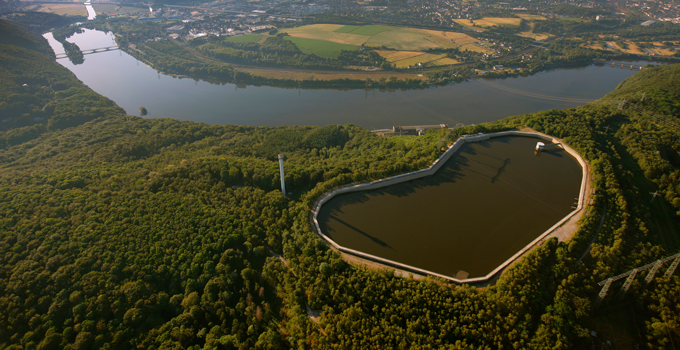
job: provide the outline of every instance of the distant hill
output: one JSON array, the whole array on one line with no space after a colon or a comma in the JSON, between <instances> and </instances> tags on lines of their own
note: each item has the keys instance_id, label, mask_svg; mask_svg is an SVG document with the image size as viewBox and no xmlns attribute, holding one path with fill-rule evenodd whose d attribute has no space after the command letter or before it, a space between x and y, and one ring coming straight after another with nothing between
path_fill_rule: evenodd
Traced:
<instances>
[{"instance_id":1,"label":"distant hill","mask_svg":"<svg viewBox=\"0 0 680 350\"><path fill-rule=\"evenodd\" d=\"M630 101L642 101L649 105L650 100L654 100L655 104L649 107L661 113L668 114L678 117L680 114L680 83L680 65L676 65L649 67L622 82L616 89L605 96L602 100L623 99Z\"/></svg>"},{"instance_id":2,"label":"distant hill","mask_svg":"<svg viewBox=\"0 0 680 350\"><path fill-rule=\"evenodd\" d=\"M41 36L22 27L10 21L0 19L0 45L13 45L35 51L49 57L54 58L55 54L49 45L46 39Z\"/></svg>"},{"instance_id":3,"label":"distant hill","mask_svg":"<svg viewBox=\"0 0 680 350\"><path fill-rule=\"evenodd\" d=\"M72 72L54 61L55 55L45 39L6 20L0 20L0 85L0 148L29 140L37 137L49 129L58 129L77 125L99 117L124 114L124 111L107 98L97 94L78 80Z\"/></svg>"},{"instance_id":4,"label":"distant hill","mask_svg":"<svg viewBox=\"0 0 680 350\"><path fill-rule=\"evenodd\" d=\"M73 23L86 21L86 17L82 16L62 16L54 13L38 12L28 11L30 12L10 12L4 14L0 17L15 23L28 30L37 34L42 34L56 28L58 28L69 25Z\"/></svg>"}]
</instances>

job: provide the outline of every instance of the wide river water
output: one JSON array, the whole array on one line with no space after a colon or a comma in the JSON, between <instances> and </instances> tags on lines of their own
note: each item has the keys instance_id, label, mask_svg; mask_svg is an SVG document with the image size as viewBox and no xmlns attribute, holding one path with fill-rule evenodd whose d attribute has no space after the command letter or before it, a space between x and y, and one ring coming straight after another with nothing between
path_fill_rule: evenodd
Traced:
<instances>
[{"instance_id":1,"label":"wide river water","mask_svg":"<svg viewBox=\"0 0 680 350\"><path fill-rule=\"evenodd\" d=\"M447 276L469 278L485 276L571 212L578 197L582 176L582 169L576 160L563 150L545 152L535 155L534 148L539 139L528 137L501 137L478 143L467 143L434 175L375 190L338 195L322 206L318 219L322 232L342 246Z\"/></svg>"},{"instance_id":2,"label":"wide river water","mask_svg":"<svg viewBox=\"0 0 680 350\"><path fill-rule=\"evenodd\" d=\"M529 77L509 78L501 80L479 79L458 84L419 90L400 91L313 89L295 89L258 86L238 87L233 84L218 84L187 78L178 78L160 73L122 51L117 50L85 55L85 63L75 66L67 59L58 59L59 63L71 70L83 82L97 92L113 100L130 114L139 115L139 106L146 106L150 118L165 117L215 124L234 124L264 126L299 125L355 124L371 129L388 128L393 125L474 124L497 120L508 116L555 108L566 108L581 105L602 97L635 71L591 65L587 67L546 71ZM88 29L66 40L75 43L83 50L116 45L113 34ZM64 52L62 45L48 33L46 37L56 53Z\"/></svg>"}]
</instances>

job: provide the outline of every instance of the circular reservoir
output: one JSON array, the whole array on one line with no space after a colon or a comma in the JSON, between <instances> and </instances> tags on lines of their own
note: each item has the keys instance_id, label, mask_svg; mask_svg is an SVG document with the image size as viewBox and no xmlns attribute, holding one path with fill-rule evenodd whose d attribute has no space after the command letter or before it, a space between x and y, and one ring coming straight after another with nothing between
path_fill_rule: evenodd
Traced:
<instances>
[{"instance_id":1,"label":"circular reservoir","mask_svg":"<svg viewBox=\"0 0 680 350\"><path fill-rule=\"evenodd\" d=\"M583 171L577 160L563 149L535 153L536 143L544 140L532 137L508 136L495 138L476 143L466 143L433 175L373 190L354 192L335 196L320 208L318 220L321 231L340 246L435 273L460 279L484 277L514 255L571 212L578 199Z\"/></svg>"}]
</instances>

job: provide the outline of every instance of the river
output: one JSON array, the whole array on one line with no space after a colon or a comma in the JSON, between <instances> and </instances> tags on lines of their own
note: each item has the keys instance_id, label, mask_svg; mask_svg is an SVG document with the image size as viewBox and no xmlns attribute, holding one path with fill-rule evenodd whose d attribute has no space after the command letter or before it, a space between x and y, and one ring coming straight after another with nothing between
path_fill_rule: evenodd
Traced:
<instances>
[{"instance_id":1,"label":"river","mask_svg":"<svg viewBox=\"0 0 680 350\"><path fill-rule=\"evenodd\" d=\"M233 84L218 84L187 78L178 78L160 73L122 51L115 51L86 54L84 64L74 65L67 59L59 59L59 63L71 70L83 82L97 92L113 100L130 114L139 115L139 106L146 106L149 118L164 117L214 124L233 124L261 126L355 124L371 129L388 128L393 125L458 124L476 124L500 119L509 116L549 109L574 107L602 97L635 71L593 65L586 67L545 71L529 77L508 78L500 80L478 79L462 83L419 90L402 91L311 89L295 89L260 86L237 87ZM66 40L76 43L83 50L116 45L113 34L86 29L83 33L74 35ZM63 46L48 33L46 37L56 53L63 52Z\"/></svg>"},{"instance_id":2,"label":"river","mask_svg":"<svg viewBox=\"0 0 680 350\"><path fill-rule=\"evenodd\" d=\"M96 18L96 13L92 5L90 0L87 0L84 4L88 13L88 17L87 18L88 20L92 20Z\"/></svg>"}]
</instances>

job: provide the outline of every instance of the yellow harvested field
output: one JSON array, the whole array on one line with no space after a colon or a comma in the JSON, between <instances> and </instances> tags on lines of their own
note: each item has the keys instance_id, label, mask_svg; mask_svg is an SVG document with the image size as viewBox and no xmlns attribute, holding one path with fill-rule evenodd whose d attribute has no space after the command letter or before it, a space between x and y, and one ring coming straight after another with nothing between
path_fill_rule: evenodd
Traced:
<instances>
[{"instance_id":1,"label":"yellow harvested field","mask_svg":"<svg viewBox=\"0 0 680 350\"><path fill-rule=\"evenodd\" d=\"M519 17L528 21L546 20L547 18L541 15L531 14L518 14Z\"/></svg>"},{"instance_id":2,"label":"yellow harvested field","mask_svg":"<svg viewBox=\"0 0 680 350\"><path fill-rule=\"evenodd\" d=\"M552 36L551 34L543 33L535 33L528 31L524 32L521 32L516 35L518 35L522 37L533 39L537 41L542 41L547 39L551 37Z\"/></svg>"},{"instance_id":3,"label":"yellow harvested field","mask_svg":"<svg viewBox=\"0 0 680 350\"><path fill-rule=\"evenodd\" d=\"M345 73L340 72L328 73L280 70L272 69L246 68L238 68L238 70L258 76L280 79L305 80L324 80L347 79L365 80L369 78L373 80L378 80L383 77L388 78L393 76L400 80L407 79L418 79L423 80L428 78L414 74L392 73L351 72Z\"/></svg>"},{"instance_id":4,"label":"yellow harvested field","mask_svg":"<svg viewBox=\"0 0 680 350\"><path fill-rule=\"evenodd\" d=\"M517 27L519 26L521 22L521 18L510 18L490 17L485 17L481 19L481 21L489 23L491 23L491 25L506 26L511 27Z\"/></svg>"},{"instance_id":5,"label":"yellow harvested field","mask_svg":"<svg viewBox=\"0 0 680 350\"><path fill-rule=\"evenodd\" d=\"M399 50L414 51L442 47L455 47L454 43L449 43L446 45L429 40L426 34L414 29L404 28L400 28L398 29L379 33L371 37L366 43L366 45L374 47L380 47L384 46L392 49Z\"/></svg>"},{"instance_id":6,"label":"yellow harvested field","mask_svg":"<svg viewBox=\"0 0 680 350\"><path fill-rule=\"evenodd\" d=\"M147 14L148 10L140 8L125 6L120 6L112 4L93 4L93 7L97 14L116 15L122 15L134 13L139 12L143 12Z\"/></svg>"},{"instance_id":7,"label":"yellow harvested field","mask_svg":"<svg viewBox=\"0 0 680 350\"><path fill-rule=\"evenodd\" d=\"M72 16L87 16L87 11L85 7L81 2L76 4L42 4L38 11L43 12L47 12L54 13L59 15Z\"/></svg>"},{"instance_id":8,"label":"yellow harvested field","mask_svg":"<svg viewBox=\"0 0 680 350\"><path fill-rule=\"evenodd\" d=\"M654 50L662 55L666 56L667 55L674 55L675 53L676 52L672 50L672 48L665 45L661 42L652 42L655 46ZM678 44L675 42L671 42L674 46Z\"/></svg>"},{"instance_id":9,"label":"yellow harvested field","mask_svg":"<svg viewBox=\"0 0 680 350\"><path fill-rule=\"evenodd\" d=\"M671 56L675 54L675 51L669 50L670 49L656 47L654 50L655 51L662 55L667 56Z\"/></svg>"},{"instance_id":10,"label":"yellow harvested field","mask_svg":"<svg viewBox=\"0 0 680 350\"><path fill-rule=\"evenodd\" d=\"M447 47L449 43L454 43L457 45L461 45L478 41L478 40L466 34L462 33L454 32L449 32L432 30L420 29L415 29L421 32L428 35L428 39L435 41L443 41Z\"/></svg>"},{"instance_id":11,"label":"yellow harvested field","mask_svg":"<svg viewBox=\"0 0 680 350\"><path fill-rule=\"evenodd\" d=\"M478 19L473 21L473 23L468 19L453 19L453 21L464 26L477 29L496 26L519 27L521 22L521 18L511 18L489 17L483 17L482 19ZM479 26L480 27L473 27L473 24Z\"/></svg>"},{"instance_id":12,"label":"yellow harvested field","mask_svg":"<svg viewBox=\"0 0 680 350\"><path fill-rule=\"evenodd\" d=\"M485 53L489 53L493 50L485 46L475 43L471 43L469 44L461 45L459 49L460 51L464 51L467 49L468 51Z\"/></svg>"},{"instance_id":13,"label":"yellow harvested field","mask_svg":"<svg viewBox=\"0 0 680 350\"><path fill-rule=\"evenodd\" d=\"M424 52L414 51L398 51L380 50L376 50L376 53L385 58L389 62L394 62L406 59L412 57L422 55L424 54Z\"/></svg>"},{"instance_id":14,"label":"yellow harvested field","mask_svg":"<svg viewBox=\"0 0 680 350\"><path fill-rule=\"evenodd\" d=\"M336 30L345 26L346 25L330 24L311 24L313 25L308 25L300 27L294 28L295 29L315 30L320 31L332 31Z\"/></svg>"},{"instance_id":15,"label":"yellow harvested field","mask_svg":"<svg viewBox=\"0 0 680 350\"><path fill-rule=\"evenodd\" d=\"M473 26L474 23L471 20L467 19L452 19L454 22L459 24L465 27L472 28L473 28L476 30L481 31L485 30L484 28L474 27Z\"/></svg>"},{"instance_id":16,"label":"yellow harvested field","mask_svg":"<svg viewBox=\"0 0 680 350\"><path fill-rule=\"evenodd\" d=\"M384 47L395 50L404 51L420 51L435 48L453 48L471 43L478 42L478 40L466 34L461 33L400 27L385 27L380 31L363 31L364 33L375 32L375 35L353 34L361 32L362 27L351 33L335 32L344 25L328 24L315 24L280 30L296 38L312 39L359 46L364 45L377 48Z\"/></svg>"},{"instance_id":17,"label":"yellow harvested field","mask_svg":"<svg viewBox=\"0 0 680 350\"><path fill-rule=\"evenodd\" d=\"M322 40L334 42L343 44L356 45L358 46L363 44L371 37L367 36L354 34L333 32L333 30L343 27L342 25L322 24L314 24L300 27L282 30L282 32L286 32L291 36L301 38Z\"/></svg>"},{"instance_id":18,"label":"yellow harvested field","mask_svg":"<svg viewBox=\"0 0 680 350\"><path fill-rule=\"evenodd\" d=\"M451 65L460 63L460 62L454 59L448 58L449 57L445 57L443 58L442 58L433 62L434 64L439 65Z\"/></svg>"},{"instance_id":19,"label":"yellow harvested field","mask_svg":"<svg viewBox=\"0 0 680 350\"><path fill-rule=\"evenodd\" d=\"M639 54L648 54L643 51L639 49L636 45L631 42L626 41L627 45L628 43L628 48L623 48L613 41L608 41L604 42L619 50L626 53Z\"/></svg>"},{"instance_id":20,"label":"yellow harvested field","mask_svg":"<svg viewBox=\"0 0 680 350\"><path fill-rule=\"evenodd\" d=\"M446 56L443 54L424 54L412 57L402 60L394 62L397 68L405 68L409 66L413 66L419 63L425 64L425 63L441 59Z\"/></svg>"}]
</instances>

